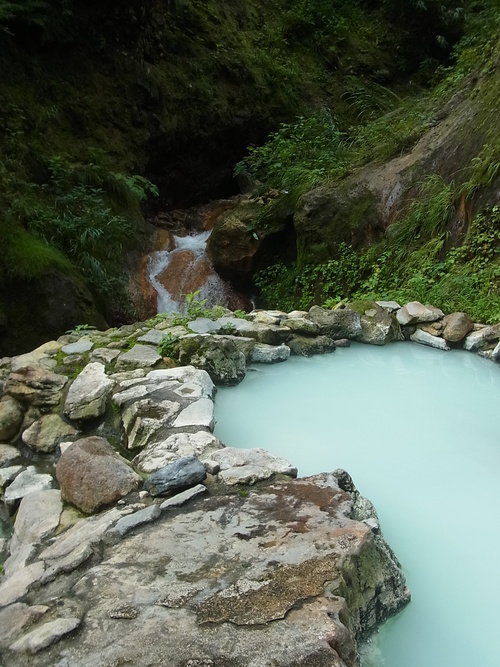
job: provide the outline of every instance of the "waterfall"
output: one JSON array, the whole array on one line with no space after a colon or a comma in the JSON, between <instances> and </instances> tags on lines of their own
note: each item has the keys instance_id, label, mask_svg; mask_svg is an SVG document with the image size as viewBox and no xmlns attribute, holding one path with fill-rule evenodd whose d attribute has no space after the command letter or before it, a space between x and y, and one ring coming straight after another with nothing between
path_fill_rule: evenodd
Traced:
<instances>
[{"instance_id":1,"label":"waterfall","mask_svg":"<svg viewBox=\"0 0 500 667\"><path fill-rule=\"evenodd\" d=\"M185 295L200 290L200 299L206 299L208 307L216 304L229 305L235 299L235 295L229 286L216 273L206 251L206 245L211 231L205 231L183 236L173 236L175 246L173 250L159 250L151 253L148 263L147 272L147 277L157 294L157 312L185 312L186 308Z\"/></svg>"}]
</instances>

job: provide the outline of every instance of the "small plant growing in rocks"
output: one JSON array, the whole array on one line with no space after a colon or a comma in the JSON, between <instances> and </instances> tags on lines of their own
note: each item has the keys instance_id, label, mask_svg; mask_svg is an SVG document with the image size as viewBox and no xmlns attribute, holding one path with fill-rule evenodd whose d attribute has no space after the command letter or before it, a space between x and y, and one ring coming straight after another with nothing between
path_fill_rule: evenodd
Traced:
<instances>
[{"instance_id":1,"label":"small plant growing in rocks","mask_svg":"<svg viewBox=\"0 0 500 667\"><path fill-rule=\"evenodd\" d=\"M179 337L169 333L163 336L158 345L157 349L159 354L163 357L172 357L176 356L177 349Z\"/></svg>"},{"instance_id":2,"label":"small plant growing in rocks","mask_svg":"<svg viewBox=\"0 0 500 667\"><path fill-rule=\"evenodd\" d=\"M227 322L221 327L220 331L224 334L228 335L232 335L236 333L236 328L231 322Z\"/></svg>"}]
</instances>

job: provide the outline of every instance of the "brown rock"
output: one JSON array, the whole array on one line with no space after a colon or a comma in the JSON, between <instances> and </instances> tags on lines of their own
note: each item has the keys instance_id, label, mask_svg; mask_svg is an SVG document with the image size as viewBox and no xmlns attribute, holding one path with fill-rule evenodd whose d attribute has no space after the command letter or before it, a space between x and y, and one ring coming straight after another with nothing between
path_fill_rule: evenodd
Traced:
<instances>
[{"instance_id":1,"label":"brown rock","mask_svg":"<svg viewBox=\"0 0 500 667\"><path fill-rule=\"evenodd\" d=\"M62 455L56 467L56 476L61 488L62 497L87 513L91 513L104 506L116 501L138 487L140 478L132 469L112 448L106 439L98 437L88 437L73 443Z\"/></svg>"},{"instance_id":2,"label":"brown rock","mask_svg":"<svg viewBox=\"0 0 500 667\"><path fill-rule=\"evenodd\" d=\"M66 376L53 373L41 367L35 366L23 368L11 373L5 385L5 393L17 399L23 403L28 403L41 408L57 405L61 399L61 392L68 380Z\"/></svg>"},{"instance_id":3,"label":"brown rock","mask_svg":"<svg viewBox=\"0 0 500 667\"><path fill-rule=\"evenodd\" d=\"M446 316L443 320L444 326L443 337L450 342L458 342L464 339L466 335L472 331L474 327L473 321L465 313L457 312Z\"/></svg>"}]
</instances>

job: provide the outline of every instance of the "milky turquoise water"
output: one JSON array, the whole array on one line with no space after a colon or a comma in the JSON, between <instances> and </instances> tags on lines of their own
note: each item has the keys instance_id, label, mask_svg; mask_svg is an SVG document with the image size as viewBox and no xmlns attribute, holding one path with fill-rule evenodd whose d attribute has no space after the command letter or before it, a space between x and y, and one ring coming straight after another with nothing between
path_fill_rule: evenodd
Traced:
<instances>
[{"instance_id":1,"label":"milky turquoise water","mask_svg":"<svg viewBox=\"0 0 500 667\"><path fill-rule=\"evenodd\" d=\"M307 359L294 357L285 363L272 366L256 365L238 387L220 389L216 398L217 435L227 446L262 447L293 462L304 476L341 467L349 471L360 491L375 502L384 535L402 562L412 594L412 603L397 617L386 624L372 644L372 652L363 660L366 667L499 667L498 637L500 630L500 407L500 366L463 351L444 352L410 343L397 343L381 348L359 345L337 350L334 354Z\"/></svg>"}]
</instances>

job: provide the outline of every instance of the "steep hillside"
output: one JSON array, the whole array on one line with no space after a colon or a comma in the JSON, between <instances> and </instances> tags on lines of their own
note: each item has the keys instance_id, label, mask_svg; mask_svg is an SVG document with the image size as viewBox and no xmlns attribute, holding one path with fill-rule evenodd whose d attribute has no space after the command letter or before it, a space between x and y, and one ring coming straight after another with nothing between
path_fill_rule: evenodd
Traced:
<instances>
[{"instance_id":1,"label":"steep hillside","mask_svg":"<svg viewBox=\"0 0 500 667\"><path fill-rule=\"evenodd\" d=\"M148 243L149 228L144 224L144 206L169 207L235 191L232 170L248 144L262 144L269 131L313 109L332 108L340 128L357 125L385 110L385 100L415 93L441 62L447 62L452 45L464 30L464 14L461 0L421 3L386 0L236 1L228 4L220 0L126 0L102 3L95 0L0 0L0 56L3 74L0 83L0 199L2 255L0 259L0 348L4 354L27 348L80 322L99 324L104 316L110 323L133 317L123 289L123 268L128 250ZM54 295L59 295L58 314L53 316ZM60 292L53 287L62 282L66 288Z\"/></svg>"},{"instance_id":2,"label":"steep hillside","mask_svg":"<svg viewBox=\"0 0 500 667\"><path fill-rule=\"evenodd\" d=\"M496 321L500 316L500 137L497 123L500 94L500 44L498 40L499 14L495 6L481 7L469 33L457 49L455 66L444 71L432 91L406 101L398 100L388 112L345 134L330 122L318 122L317 116L284 128L265 146L252 153L246 161L247 168L268 187L276 187L283 195L264 207L252 227L259 236L279 221L286 198L293 213L293 232L296 239L295 261L275 264L255 276L266 303L289 308L310 306L313 302L333 305L343 298L386 298L430 302L447 310L463 310L479 320ZM297 150L305 138L310 153L297 159ZM277 162L285 165L278 175L272 166Z\"/></svg>"}]
</instances>

